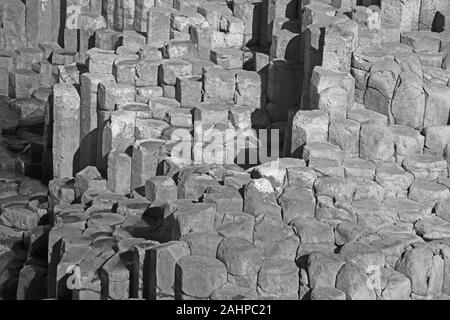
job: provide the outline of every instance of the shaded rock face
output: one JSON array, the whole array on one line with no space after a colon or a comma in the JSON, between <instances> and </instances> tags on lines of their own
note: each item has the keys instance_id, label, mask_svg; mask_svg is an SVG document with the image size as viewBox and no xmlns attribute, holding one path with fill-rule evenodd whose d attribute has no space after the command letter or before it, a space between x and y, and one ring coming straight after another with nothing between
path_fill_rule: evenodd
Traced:
<instances>
[{"instance_id":1,"label":"shaded rock face","mask_svg":"<svg viewBox=\"0 0 450 320\"><path fill-rule=\"evenodd\" d=\"M21 300L52 299L79 300L239 300L246 299L377 300L448 299L450 295L450 125L450 14L446 0L317 1L271 0L194 1L148 0L83 1L79 0L1 0L0 13L0 298Z\"/></svg>"}]
</instances>

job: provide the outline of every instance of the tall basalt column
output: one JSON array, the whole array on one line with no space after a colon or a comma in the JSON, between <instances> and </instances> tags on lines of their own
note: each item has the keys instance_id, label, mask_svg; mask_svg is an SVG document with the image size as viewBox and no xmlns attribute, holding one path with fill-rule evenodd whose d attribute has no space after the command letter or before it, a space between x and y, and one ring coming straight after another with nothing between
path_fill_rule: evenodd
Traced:
<instances>
[{"instance_id":1,"label":"tall basalt column","mask_svg":"<svg viewBox=\"0 0 450 320\"><path fill-rule=\"evenodd\" d=\"M0 50L0 95L8 96L9 94L9 72L14 69L14 62L15 52L11 51Z\"/></svg>"},{"instance_id":2,"label":"tall basalt column","mask_svg":"<svg viewBox=\"0 0 450 320\"><path fill-rule=\"evenodd\" d=\"M164 43L170 39L170 17L172 10L164 7L155 7L150 9L148 13L147 38L147 44L158 47L162 47Z\"/></svg>"},{"instance_id":3,"label":"tall basalt column","mask_svg":"<svg viewBox=\"0 0 450 320\"><path fill-rule=\"evenodd\" d=\"M79 162L80 132L80 98L77 91L73 86L63 83L59 83L54 86L53 125L53 176L56 178L67 178L72 177L78 172Z\"/></svg>"}]
</instances>

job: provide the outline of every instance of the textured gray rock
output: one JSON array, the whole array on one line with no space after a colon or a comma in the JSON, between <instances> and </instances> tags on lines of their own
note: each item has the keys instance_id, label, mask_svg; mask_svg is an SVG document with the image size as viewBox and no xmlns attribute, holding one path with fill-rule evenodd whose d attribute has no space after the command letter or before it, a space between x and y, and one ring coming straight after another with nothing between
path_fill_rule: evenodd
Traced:
<instances>
[{"instance_id":1,"label":"textured gray rock","mask_svg":"<svg viewBox=\"0 0 450 320\"><path fill-rule=\"evenodd\" d=\"M450 203L449 49L447 0L317 1L272 0L268 1L138 0L92 1L67 0L67 6L56 0L5 0L0 2L0 96L0 170L0 299L36 299L53 298L78 300L179 299L301 299L324 300L377 299L381 300L446 299L449 294Z\"/></svg>"},{"instance_id":2,"label":"textured gray rock","mask_svg":"<svg viewBox=\"0 0 450 320\"><path fill-rule=\"evenodd\" d=\"M226 281L226 268L223 263L212 257L206 257L193 255L181 258L177 263L175 272L176 276L176 285L179 291L177 294L183 293L192 297L201 298L209 298L213 292L221 287Z\"/></svg>"}]
</instances>

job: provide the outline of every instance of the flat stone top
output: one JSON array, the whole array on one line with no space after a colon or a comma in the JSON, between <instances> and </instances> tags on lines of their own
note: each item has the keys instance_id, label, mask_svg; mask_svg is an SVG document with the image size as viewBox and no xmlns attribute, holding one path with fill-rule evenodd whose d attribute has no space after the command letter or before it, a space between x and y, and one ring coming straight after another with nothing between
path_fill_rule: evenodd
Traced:
<instances>
[{"instance_id":1,"label":"flat stone top","mask_svg":"<svg viewBox=\"0 0 450 320\"><path fill-rule=\"evenodd\" d=\"M174 12L176 12L176 10L175 9L162 6L154 6L149 9L149 12L162 14L169 15Z\"/></svg>"},{"instance_id":2,"label":"flat stone top","mask_svg":"<svg viewBox=\"0 0 450 320\"><path fill-rule=\"evenodd\" d=\"M228 16L232 16L232 11L225 5L218 4L214 3L204 3L197 9L199 13L204 13L214 11L212 12L217 12Z\"/></svg>"},{"instance_id":3,"label":"flat stone top","mask_svg":"<svg viewBox=\"0 0 450 320\"><path fill-rule=\"evenodd\" d=\"M120 83L117 83L113 81L104 80L100 82L99 85L100 86L104 87L106 89L120 90L121 89L129 89L134 91L135 89L132 85Z\"/></svg>"},{"instance_id":4,"label":"flat stone top","mask_svg":"<svg viewBox=\"0 0 450 320\"><path fill-rule=\"evenodd\" d=\"M235 48L228 47L226 48L218 48L213 50L214 53L221 56L234 56L241 55L241 57L243 53L242 50Z\"/></svg>"},{"instance_id":5,"label":"flat stone top","mask_svg":"<svg viewBox=\"0 0 450 320\"><path fill-rule=\"evenodd\" d=\"M101 17L101 15L97 13L93 12L82 12L81 11L80 16L91 18L97 18Z\"/></svg>"},{"instance_id":6,"label":"flat stone top","mask_svg":"<svg viewBox=\"0 0 450 320\"><path fill-rule=\"evenodd\" d=\"M429 207L422 203L412 200L404 198L405 199L399 198L397 199L386 199L383 203L387 206L394 209L404 211L408 211L425 210L429 209ZM431 208L430 211L431 213Z\"/></svg>"},{"instance_id":7,"label":"flat stone top","mask_svg":"<svg viewBox=\"0 0 450 320\"><path fill-rule=\"evenodd\" d=\"M378 175L381 173L387 175L385 174L392 175L404 174L406 173L398 164L391 162L381 162L377 164L376 170L376 174Z\"/></svg>"},{"instance_id":8,"label":"flat stone top","mask_svg":"<svg viewBox=\"0 0 450 320\"><path fill-rule=\"evenodd\" d=\"M189 75L185 76L180 76L176 78L182 81L198 82L202 82L203 78L201 76L193 75Z\"/></svg>"},{"instance_id":9,"label":"flat stone top","mask_svg":"<svg viewBox=\"0 0 450 320\"><path fill-rule=\"evenodd\" d=\"M413 48L407 44L395 42L386 42L388 43L383 43L383 47L388 52L392 54L403 52L404 53L411 53L413 52Z\"/></svg>"},{"instance_id":10,"label":"flat stone top","mask_svg":"<svg viewBox=\"0 0 450 320\"><path fill-rule=\"evenodd\" d=\"M66 49L54 49L53 52L53 54L68 56L73 56L77 54L77 52L75 51L70 50Z\"/></svg>"},{"instance_id":11,"label":"flat stone top","mask_svg":"<svg viewBox=\"0 0 450 320\"><path fill-rule=\"evenodd\" d=\"M11 57L11 58L15 56L15 52L14 51L6 50L0 50L0 57L9 57L7 58Z\"/></svg>"},{"instance_id":12,"label":"flat stone top","mask_svg":"<svg viewBox=\"0 0 450 320\"><path fill-rule=\"evenodd\" d=\"M213 110L227 110L233 106L231 104L223 103L215 103L203 102L196 108L200 109L209 110L215 111Z\"/></svg>"},{"instance_id":13,"label":"flat stone top","mask_svg":"<svg viewBox=\"0 0 450 320\"><path fill-rule=\"evenodd\" d=\"M190 62L192 64L202 64L214 67L215 66L216 66L212 61L200 58L194 57L187 57L182 60L184 60Z\"/></svg>"},{"instance_id":14,"label":"flat stone top","mask_svg":"<svg viewBox=\"0 0 450 320\"><path fill-rule=\"evenodd\" d=\"M150 106L152 103L163 104L169 106L176 107L180 107L180 105L178 101L174 99L163 97L157 97L155 98L151 98L150 101Z\"/></svg>"},{"instance_id":15,"label":"flat stone top","mask_svg":"<svg viewBox=\"0 0 450 320\"><path fill-rule=\"evenodd\" d=\"M390 129L395 135L406 136L415 137L420 136L420 132L419 131L407 126L401 125L390 125Z\"/></svg>"},{"instance_id":16,"label":"flat stone top","mask_svg":"<svg viewBox=\"0 0 450 320\"><path fill-rule=\"evenodd\" d=\"M163 176L155 176L157 177L153 177L148 181L151 181L153 183L160 184L166 186L176 186L174 181L171 177Z\"/></svg>"},{"instance_id":17,"label":"flat stone top","mask_svg":"<svg viewBox=\"0 0 450 320\"><path fill-rule=\"evenodd\" d=\"M106 56L117 56L115 53L115 51L109 50L105 50L97 48L93 48L89 50L85 53L91 57L95 57L102 58Z\"/></svg>"}]
</instances>

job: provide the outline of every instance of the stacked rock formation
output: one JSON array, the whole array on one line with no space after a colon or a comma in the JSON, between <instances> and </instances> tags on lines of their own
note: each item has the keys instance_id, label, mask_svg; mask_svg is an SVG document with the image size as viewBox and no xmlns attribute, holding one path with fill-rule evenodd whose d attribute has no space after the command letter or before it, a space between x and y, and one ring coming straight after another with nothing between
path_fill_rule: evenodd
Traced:
<instances>
[{"instance_id":1,"label":"stacked rock formation","mask_svg":"<svg viewBox=\"0 0 450 320\"><path fill-rule=\"evenodd\" d=\"M450 9L445 0L366 1L304 0L173 0L66 1L67 14L60 14L59 1L6 1L0 3L0 95L9 96L9 109L19 120L8 132L37 141L30 126L38 126L43 138L31 148L29 162L10 161L10 150L0 149L2 158L0 181L0 297L11 299L125 300L130 299L381 299L447 299L450 295L450 180L449 176L450 112ZM27 177L36 163L42 163L42 177L49 185Z\"/></svg>"}]
</instances>

